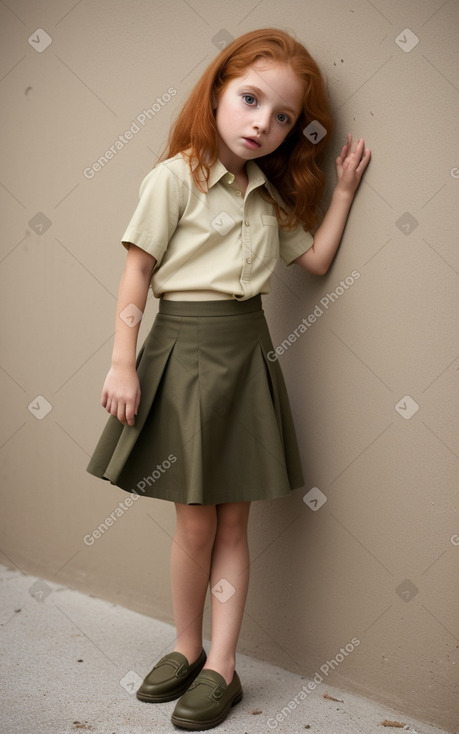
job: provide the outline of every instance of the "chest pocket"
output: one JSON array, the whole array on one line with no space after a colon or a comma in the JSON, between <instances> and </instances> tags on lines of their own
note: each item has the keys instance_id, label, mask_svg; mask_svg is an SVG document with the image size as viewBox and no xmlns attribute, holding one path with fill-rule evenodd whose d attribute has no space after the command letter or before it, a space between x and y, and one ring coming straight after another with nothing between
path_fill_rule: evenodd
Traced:
<instances>
[{"instance_id":1,"label":"chest pocket","mask_svg":"<svg viewBox=\"0 0 459 734\"><path fill-rule=\"evenodd\" d=\"M261 215L261 225L259 231L259 241L257 250L260 256L264 261L269 260L278 259L279 255L279 245L278 222L277 217L270 215Z\"/></svg>"}]
</instances>

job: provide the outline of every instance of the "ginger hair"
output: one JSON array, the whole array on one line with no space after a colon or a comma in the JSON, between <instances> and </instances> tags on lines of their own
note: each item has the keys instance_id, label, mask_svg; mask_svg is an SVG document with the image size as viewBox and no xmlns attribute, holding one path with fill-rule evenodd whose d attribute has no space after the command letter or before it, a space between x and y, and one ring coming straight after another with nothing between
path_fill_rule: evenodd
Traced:
<instances>
[{"instance_id":1,"label":"ginger hair","mask_svg":"<svg viewBox=\"0 0 459 734\"><path fill-rule=\"evenodd\" d=\"M188 162L196 185L201 191L205 191L209 176L210 168L218 158L218 134L215 119L215 109L220 94L228 82L243 75L246 69L259 60L288 64L303 83L304 91L302 109L295 125L281 145L269 155L257 158L256 162L279 194L287 210L263 188L263 197L273 203L276 215L281 226L289 230L301 223L306 231L316 227L321 219L320 204L325 184L325 176L320 166L321 154L332 134L332 122L325 83L318 65L306 49L288 33L277 29L260 29L248 33L234 40L216 56L196 85L171 128L166 149L161 157L161 161L182 153ZM311 121L318 121L328 133L315 144L302 133Z\"/></svg>"}]
</instances>

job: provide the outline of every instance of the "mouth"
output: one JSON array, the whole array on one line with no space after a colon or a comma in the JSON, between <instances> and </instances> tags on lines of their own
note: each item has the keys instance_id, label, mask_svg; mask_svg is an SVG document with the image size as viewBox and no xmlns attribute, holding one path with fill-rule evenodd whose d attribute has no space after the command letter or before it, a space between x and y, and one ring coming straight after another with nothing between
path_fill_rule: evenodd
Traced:
<instances>
[{"instance_id":1,"label":"mouth","mask_svg":"<svg viewBox=\"0 0 459 734\"><path fill-rule=\"evenodd\" d=\"M245 137L243 139L248 146L253 149L256 149L261 147L261 143L255 138L249 138Z\"/></svg>"}]
</instances>

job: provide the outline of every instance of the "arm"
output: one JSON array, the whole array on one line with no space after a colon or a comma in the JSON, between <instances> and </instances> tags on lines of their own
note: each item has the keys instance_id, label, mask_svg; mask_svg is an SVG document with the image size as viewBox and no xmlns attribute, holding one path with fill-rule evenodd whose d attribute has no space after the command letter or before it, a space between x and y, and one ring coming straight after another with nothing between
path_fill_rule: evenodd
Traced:
<instances>
[{"instance_id":1,"label":"arm","mask_svg":"<svg viewBox=\"0 0 459 734\"><path fill-rule=\"evenodd\" d=\"M365 148L364 140L360 139L355 147L352 146L352 138L349 133L346 145L344 145L336 161L338 181L332 196L329 208L321 224L314 235L314 241L310 249L293 261L309 272L318 275L324 275L329 269L340 243L356 190L360 182L361 177L370 160L370 150Z\"/></svg>"},{"instance_id":2,"label":"arm","mask_svg":"<svg viewBox=\"0 0 459 734\"><path fill-rule=\"evenodd\" d=\"M115 416L124 424L133 425L140 401L140 389L136 369L136 347L140 321L135 326L131 326L120 317L120 313L130 304L135 304L139 310L143 312L145 307L152 271L156 263L155 258L133 244L130 244L119 288L116 310L114 343L112 357L112 363L103 387L101 402L102 406L110 413Z\"/></svg>"}]
</instances>

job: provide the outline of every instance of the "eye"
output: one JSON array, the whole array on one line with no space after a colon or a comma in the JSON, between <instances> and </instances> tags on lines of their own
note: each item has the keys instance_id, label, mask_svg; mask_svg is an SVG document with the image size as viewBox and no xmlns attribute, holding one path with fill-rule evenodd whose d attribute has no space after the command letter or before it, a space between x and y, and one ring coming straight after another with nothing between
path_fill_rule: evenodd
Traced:
<instances>
[{"instance_id":1,"label":"eye","mask_svg":"<svg viewBox=\"0 0 459 734\"><path fill-rule=\"evenodd\" d=\"M250 94L244 94L243 93L242 98L247 105L252 106L255 104L256 104L256 99L254 95Z\"/></svg>"},{"instance_id":2,"label":"eye","mask_svg":"<svg viewBox=\"0 0 459 734\"><path fill-rule=\"evenodd\" d=\"M289 123L290 122L290 118L284 113L280 113L277 115L277 119L279 123L284 125Z\"/></svg>"}]
</instances>

